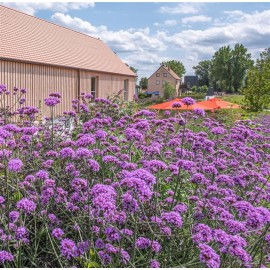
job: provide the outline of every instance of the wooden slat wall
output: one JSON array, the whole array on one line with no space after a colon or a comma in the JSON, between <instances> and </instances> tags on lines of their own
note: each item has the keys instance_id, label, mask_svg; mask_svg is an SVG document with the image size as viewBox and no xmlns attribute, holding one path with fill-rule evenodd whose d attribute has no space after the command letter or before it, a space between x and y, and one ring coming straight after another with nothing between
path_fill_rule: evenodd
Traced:
<instances>
[{"instance_id":1,"label":"wooden slat wall","mask_svg":"<svg viewBox=\"0 0 270 270\"><path fill-rule=\"evenodd\" d=\"M77 98L78 88L78 72L75 70L39 65L0 60L0 83L7 85L8 90L12 90L14 86L18 87L19 89L23 88L27 88L26 100L27 100L25 105L38 107L41 102L41 110L44 116L49 116L50 111L44 104L44 99L52 92L59 92L62 96L62 100L60 104L55 107L55 115L61 115L65 111L71 109L71 99Z\"/></svg>"},{"instance_id":2,"label":"wooden slat wall","mask_svg":"<svg viewBox=\"0 0 270 270\"><path fill-rule=\"evenodd\" d=\"M132 100L134 92L135 86L134 78L122 75L117 75L97 72L81 71L79 75L77 70L61 68L49 66L16 62L12 61L0 60L0 83L7 85L8 90L12 90L14 86L27 89L26 97L27 101L25 105L38 107L41 103L41 110L44 116L50 116L50 110L44 104L44 100L52 92L59 92L62 96L62 100L60 104L55 107L55 115L60 115L65 111L71 109L71 100L78 98L78 75L80 76L80 92L90 93L91 81L91 77L94 76L98 77L98 82L97 97L106 98L116 93L124 87L124 80L128 79L128 100Z\"/></svg>"},{"instance_id":3,"label":"wooden slat wall","mask_svg":"<svg viewBox=\"0 0 270 270\"><path fill-rule=\"evenodd\" d=\"M81 71L80 74L81 82L80 84L81 92L90 93L91 79L92 76L98 76L98 97L103 98L107 98L107 97L118 93L124 86L124 80L128 80L128 100L132 100L135 90L135 82L134 78L126 76L117 75L111 74L98 73L85 71Z\"/></svg>"}]
</instances>

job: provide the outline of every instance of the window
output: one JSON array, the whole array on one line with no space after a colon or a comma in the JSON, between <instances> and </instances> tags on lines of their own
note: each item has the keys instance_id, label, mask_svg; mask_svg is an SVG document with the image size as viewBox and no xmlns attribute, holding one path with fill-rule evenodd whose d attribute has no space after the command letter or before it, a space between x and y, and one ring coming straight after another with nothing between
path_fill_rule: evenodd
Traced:
<instances>
[{"instance_id":1,"label":"window","mask_svg":"<svg viewBox=\"0 0 270 270\"><path fill-rule=\"evenodd\" d=\"M97 96L97 77L91 77L91 93L93 96L93 98L96 98Z\"/></svg>"},{"instance_id":2,"label":"window","mask_svg":"<svg viewBox=\"0 0 270 270\"><path fill-rule=\"evenodd\" d=\"M164 86L166 82L166 80L163 80L162 83Z\"/></svg>"},{"instance_id":3,"label":"window","mask_svg":"<svg viewBox=\"0 0 270 270\"><path fill-rule=\"evenodd\" d=\"M163 76L166 77L167 77L167 73L164 73Z\"/></svg>"},{"instance_id":4,"label":"window","mask_svg":"<svg viewBox=\"0 0 270 270\"><path fill-rule=\"evenodd\" d=\"M156 73L156 77L160 77L160 73Z\"/></svg>"},{"instance_id":5,"label":"window","mask_svg":"<svg viewBox=\"0 0 270 270\"><path fill-rule=\"evenodd\" d=\"M156 85L159 85L160 83L160 81L158 80L156 80Z\"/></svg>"},{"instance_id":6,"label":"window","mask_svg":"<svg viewBox=\"0 0 270 270\"><path fill-rule=\"evenodd\" d=\"M187 88L190 88L190 82L187 82Z\"/></svg>"},{"instance_id":7,"label":"window","mask_svg":"<svg viewBox=\"0 0 270 270\"><path fill-rule=\"evenodd\" d=\"M128 99L128 80L124 80L124 93L123 91L124 96L124 100L127 101Z\"/></svg>"}]
</instances>

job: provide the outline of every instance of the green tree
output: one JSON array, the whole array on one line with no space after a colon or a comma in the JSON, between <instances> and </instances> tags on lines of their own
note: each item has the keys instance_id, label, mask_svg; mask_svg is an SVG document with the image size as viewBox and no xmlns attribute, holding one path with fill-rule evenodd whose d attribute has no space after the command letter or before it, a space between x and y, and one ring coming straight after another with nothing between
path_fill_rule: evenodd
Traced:
<instances>
[{"instance_id":1,"label":"green tree","mask_svg":"<svg viewBox=\"0 0 270 270\"><path fill-rule=\"evenodd\" d=\"M169 99L175 97L176 93L176 89L168 82L166 81L163 86L164 99Z\"/></svg>"},{"instance_id":2,"label":"green tree","mask_svg":"<svg viewBox=\"0 0 270 270\"><path fill-rule=\"evenodd\" d=\"M146 77L142 77L139 83L139 86L143 89L147 89L148 87L148 78Z\"/></svg>"},{"instance_id":3,"label":"green tree","mask_svg":"<svg viewBox=\"0 0 270 270\"><path fill-rule=\"evenodd\" d=\"M251 59L251 54L248 53L246 48L241 44L235 44L234 48L232 49L228 46L221 47L214 55L212 59L210 71L210 78L212 85L216 88L220 88L227 91L231 93L235 93L239 91L239 90L243 85L248 69L253 65L253 61Z\"/></svg>"},{"instance_id":4,"label":"green tree","mask_svg":"<svg viewBox=\"0 0 270 270\"><path fill-rule=\"evenodd\" d=\"M160 64L163 65L164 65L168 67L174 71L180 78L184 75L186 71L184 66L182 62L175 60L171 60L169 61L164 61Z\"/></svg>"},{"instance_id":5,"label":"green tree","mask_svg":"<svg viewBox=\"0 0 270 270\"><path fill-rule=\"evenodd\" d=\"M195 71L195 73L198 77L198 82L199 86L203 86L205 85L209 86L209 82L210 80L209 78L210 74L211 60L203 60L205 61L200 61L197 66L194 66L193 68Z\"/></svg>"},{"instance_id":6,"label":"green tree","mask_svg":"<svg viewBox=\"0 0 270 270\"><path fill-rule=\"evenodd\" d=\"M245 88L243 89L243 93L245 97L244 101L251 111L260 111L269 106L270 100L270 53L269 55L270 49L268 48L260 55L260 59L256 60L256 65L248 71Z\"/></svg>"},{"instance_id":7,"label":"green tree","mask_svg":"<svg viewBox=\"0 0 270 270\"><path fill-rule=\"evenodd\" d=\"M231 50L230 46L224 46L219 49L214 55L212 59L210 71L211 75L211 79L215 88L219 88L224 89L230 92L232 92L232 69L231 54Z\"/></svg>"},{"instance_id":8,"label":"green tree","mask_svg":"<svg viewBox=\"0 0 270 270\"><path fill-rule=\"evenodd\" d=\"M129 66L126 62L125 64L135 73L136 77L136 83L138 79L137 73L138 71L138 69L134 68L135 67Z\"/></svg>"},{"instance_id":9,"label":"green tree","mask_svg":"<svg viewBox=\"0 0 270 270\"><path fill-rule=\"evenodd\" d=\"M232 50L232 83L234 92L237 93L239 90L243 85L248 69L250 69L253 65L254 63L252 59L251 61L251 54L247 53L247 49L241 44L237 44L234 46L234 50Z\"/></svg>"}]
</instances>

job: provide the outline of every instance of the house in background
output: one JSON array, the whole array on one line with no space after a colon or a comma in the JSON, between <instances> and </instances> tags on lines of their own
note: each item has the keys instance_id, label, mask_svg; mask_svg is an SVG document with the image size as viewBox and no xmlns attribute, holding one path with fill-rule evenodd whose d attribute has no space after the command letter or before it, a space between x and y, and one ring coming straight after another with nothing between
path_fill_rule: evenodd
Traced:
<instances>
[{"instance_id":1,"label":"house in background","mask_svg":"<svg viewBox=\"0 0 270 270\"><path fill-rule=\"evenodd\" d=\"M215 97L214 88L213 87L209 87L207 92L206 95L205 100L208 100Z\"/></svg>"},{"instance_id":2,"label":"house in background","mask_svg":"<svg viewBox=\"0 0 270 270\"><path fill-rule=\"evenodd\" d=\"M189 91L195 86L197 91L198 85L198 76L191 75L193 76L184 76L184 81L181 85L180 88L182 93L188 92Z\"/></svg>"},{"instance_id":3,"label":"house in background","mask_svg":"<svg viewBox=\"0 0 270 270\"><path fill-rule=\"evenodd\" d=\"M1 37L0 50L0 83L7 85L7 89L11 89L15 86L19 88L25 88L28 90L26 97L28 106L38 106L41 100L43 114L48 115L48 108L45 107L43 100L52 92L59 92L62 96L62 102L56 106L56 114L62 114L64 110L71 110L71 99L77 99L81 92L91 93L96 97L103 98L118 93L121 89L123 99L132 101L135 90L135 82L136 76L105 43L98 39L26 14L0 5L0 33Z\"/></svg>"},{"instance_id":4,"label":"house in background","mask_svg":"<svg viewBox=\"0 0 270 270\"><path fill-rule=\"evenodd\" d=\"M177 95L179 94L179 87L181 82L181 78L172 70L168 67L161 65L148 79L148 87L147 91L150 92L159 92L160 96L163 96L164 92L164 86L165 82L171 83L170 84L174 87L175 87Z\"/></svg>"}]
</instances>

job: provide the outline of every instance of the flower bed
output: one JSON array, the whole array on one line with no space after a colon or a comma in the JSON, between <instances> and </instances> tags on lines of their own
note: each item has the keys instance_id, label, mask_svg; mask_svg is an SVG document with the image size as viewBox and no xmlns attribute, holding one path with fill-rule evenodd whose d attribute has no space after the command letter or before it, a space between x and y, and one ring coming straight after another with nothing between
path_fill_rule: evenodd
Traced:
<instances>
[{"instance_id":1,"label":"flower bed","mask_svg":"<svg viewBox=\"0 0 270 270\"><path fill-rule=\"evenodd\" d=\"M37 126L33 125L38 109L30 107L21 107L15 112L9 114L5 112L0 130L0 160L1 176L0 219L0 265L7 267L203 267L254 267L269 266L269 256L270 236L269 232L270 218L269 206L270 196L269 171L270 148L269 141L270 119L266 117L256 121L237 121L231 128L213 119L204 117L204 113L195 111L171 116L167 110L162 118L147 110L126 114L126 110L111 100L101 99L92 100L90 95L82 94L80 100L72 100L73 111L67 112L57 124L46 122ZM44 102L52 108L60 102L61 96L55 92ZM65 123L73 118L76 128L71 132L65 128ZM20 117L17 124L8 123L11 115ZM1 95L6 95L7 89L1 85Z\"/></svg>"}]
</instances>

